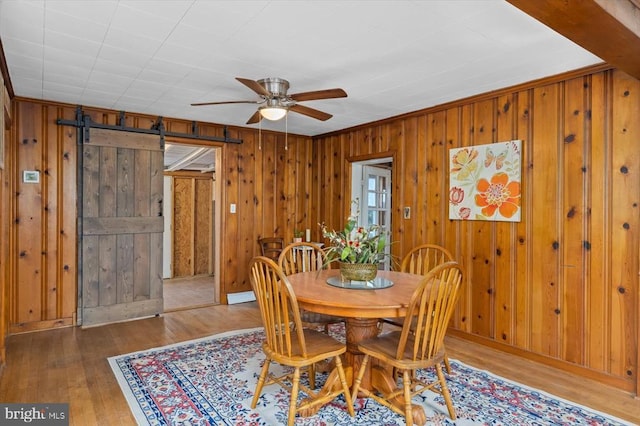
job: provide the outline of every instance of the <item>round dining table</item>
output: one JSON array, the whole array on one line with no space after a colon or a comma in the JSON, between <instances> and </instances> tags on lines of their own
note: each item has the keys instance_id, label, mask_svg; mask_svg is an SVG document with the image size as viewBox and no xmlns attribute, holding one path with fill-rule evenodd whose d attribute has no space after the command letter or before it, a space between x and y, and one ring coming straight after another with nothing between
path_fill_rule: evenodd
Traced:
<instances>
[{"instance_id":1,"label":"round dining table","mask_svg":"<svg viewBox=\"0 0 640 426\"><path fill-rule=\"evenodd\" d=\"M291 275L287 277L295 293L299 307L309 311L342 317L345 319L345 334L346 342L345 365L349 371L347 375L352 378L358 371L364 356L358 349L358 343L365 339L378 335L381 330L381 318L397 318L404 317L412 294L425 276L395 271L378 271L376 283L354 282L353 286L342 280L338 269L327 269L327 270L303 272ZM395 379L391 370L385 366L377 365L373 360L367 365L361 386L384 393L396 388ZM332 372L325 384L325 388L339 385L337 375ZM414 405L414 419L425 418L422 407Z\"/></svg>"}]
</instances>

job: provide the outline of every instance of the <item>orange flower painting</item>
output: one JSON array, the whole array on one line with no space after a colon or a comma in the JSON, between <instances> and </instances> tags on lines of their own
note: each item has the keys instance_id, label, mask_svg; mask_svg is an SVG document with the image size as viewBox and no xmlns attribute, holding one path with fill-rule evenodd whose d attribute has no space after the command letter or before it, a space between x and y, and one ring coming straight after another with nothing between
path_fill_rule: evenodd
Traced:
<instances>
[{"instance_id":1,"label":"orange flower painting","mask_svg":"<svg viewBox=\"0 0 640 426\"><path fill-rule=\"evenodd\" d=\"M463 148L450 149L450 180L449 203L449 218L461 220L479 220L519 222L521 214L521 140L509 141Z\"/></svg>"}]
</instances>

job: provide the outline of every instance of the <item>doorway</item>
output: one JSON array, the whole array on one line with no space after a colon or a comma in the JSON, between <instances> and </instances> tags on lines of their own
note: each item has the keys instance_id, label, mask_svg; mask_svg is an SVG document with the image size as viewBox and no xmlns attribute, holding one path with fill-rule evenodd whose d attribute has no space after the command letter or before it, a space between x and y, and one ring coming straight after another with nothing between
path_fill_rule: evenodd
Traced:
<instances>
[{"instance_id":1,"label":"doorway","mask_svg":"<svg viewBox=\"0 0 640 426\"><path fill-rule=\"evenodd\" d=\"M219 243L220 215L217 209L217 202L220 198L220 180L216 175L216 165L220 164L221 148L195 145L175 141L171 141L166 144L164 172L164 239L163 278L164 308L165 312L174 311L219 304Z\"/></svg>"},{"instance_id":2,"label":"doorway","mask_svg":"<svg viewBox=\"0 0 640 426\"><path fill-rule=\"evenodd\" d=\"M365 226L376 225L380 226L388 242L391 237L391 221L392 205L391 182L393 159L389 157L376 159L352 163L352 198L360 199L360 213L359 222ZM385 259L380 269L390 270L390 248L387 244Z\"/></svg>"}]
</instances>

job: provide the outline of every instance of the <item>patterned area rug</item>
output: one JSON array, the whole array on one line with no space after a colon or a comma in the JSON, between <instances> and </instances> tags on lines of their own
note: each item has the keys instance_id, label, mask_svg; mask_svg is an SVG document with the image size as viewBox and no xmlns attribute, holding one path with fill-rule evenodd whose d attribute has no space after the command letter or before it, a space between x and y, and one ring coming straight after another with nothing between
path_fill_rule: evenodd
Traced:
<instances>
[{"instance_id":1,"label":"patterned area rug","mask_svg":"<svg viewBox=\"0 0 640 426\"><path fill-rule=\"evenodd\" d=\"M109 358L109 362L137 421L141 425L286 425L289 394L278 385L266 386L255 410L249 408L264 356L261 347L264 335L261 328L227 333L165 347ZM458 417L454 423L448 416L442 396L428 391L413 400L423 405L430 425L631 425L626 422L463 364L452 359L452 375L446 376ZM356 418L349 417L343 400L339 399L324 407L313 417L296 419L296 425L404 425L404 419L371 399L359 398L355 404ZM418 373L427 376L435 374L431 369ZM272 364L271 371L277 374L279 365ZM316 382L321 385L324 379L319 374ZM339 335L340 325L331 331Z\"/></svg>"}]
</instances>

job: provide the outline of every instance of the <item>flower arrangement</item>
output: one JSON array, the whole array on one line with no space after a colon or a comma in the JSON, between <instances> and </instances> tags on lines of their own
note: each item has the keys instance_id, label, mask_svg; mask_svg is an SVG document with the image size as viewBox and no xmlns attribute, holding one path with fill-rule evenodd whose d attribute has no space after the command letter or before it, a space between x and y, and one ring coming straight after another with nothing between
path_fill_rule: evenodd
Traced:
<instances>
[{"instance_id":1,"label":"flower arrangement","mask_svg":"<svg viewBox=\"0 0 640 426\"><path fill-rule=\"evenodd\" d=\"M357 199L351 202L358 206L356 213L348 217L347 222L343 230L337 231L328 229L324 223L320 224L323 237L328 238L330 242L329 246L325 251L328 263L337 260L345 263L360 264L379 264L386 256L385 249L387 245L385 236L380 225L372 225L368 227L363 227L358 225L359 209L359 200Z\"/></svg>"}]
</instances>

